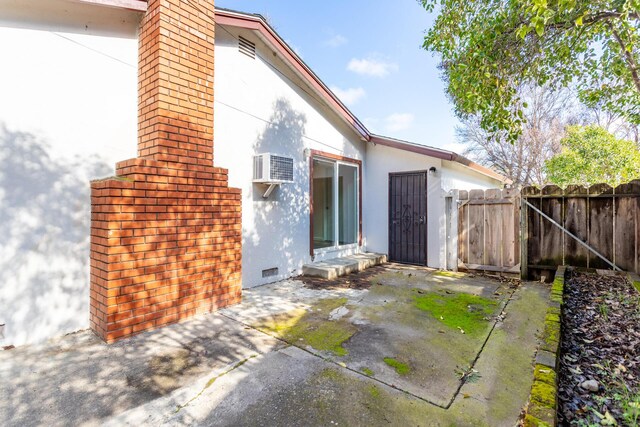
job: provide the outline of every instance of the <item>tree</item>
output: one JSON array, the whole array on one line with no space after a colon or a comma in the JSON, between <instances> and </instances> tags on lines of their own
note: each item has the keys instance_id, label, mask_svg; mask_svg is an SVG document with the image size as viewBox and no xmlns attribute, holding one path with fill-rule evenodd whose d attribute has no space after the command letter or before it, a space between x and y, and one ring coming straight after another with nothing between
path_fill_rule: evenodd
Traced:
<instances>
[{"instance_id":1,"label":"tree","mask_svg":"<svg viewBox=\"0 0 640 427\"><path fill-rule=\"evenodd\" d=\"M526 106L519 97L518 86L527 83L554 88L576 88L580 98L587 106L600 105L610 111L620 115L633 124L640 124L640 0L420 0L427 11L432 12L437 8L439 13L433 25L425 36L423 47L440 55L444 81L458 116L464 119L472 115L479 115L482 128L492 133L505 132L506 137L513 143L521 133Z\"/></svg>"},{"instance_id":2,"label":"tree","mask_svg":"<svg viewBox=\"0 0 640 427\"><path fill-rule=\"evenodd\" d=\"M467 118L456 130L458 141L466 145L465 154L480 163L496 170L519 185L544 184L546 180L544 168L545 161L560 152L560 141L563 136L567 125L576 123L582 118L570 113L575 103L569 91L555 91L547 87L538 87L527 85L518 89L519 96L527 102L528 106L523 109L525 121L522 133L514 143L510 142L505 132L491 133L483 129L480 124L481 119L476 115Z\"/></svg>"},{"instance_id":3,"label":"tree","mask_svg":"<svg viewBox=\"0 0 640 427\"><path fill-rule=\"evenodd\" d=\"M556 155L546 162L545 167L549 181L563 187L570 184L581 184L586 186L598 183L607 183L615 187L621 183L640 178L640 152L634 142L618 138L599 126L591 125L589 126L572 126L568 127L566 136L561 140L562 152Z\"/></svg>"},{"instance_id":4,"label":"tree","mask_svg":"<svg viewBox=\"0 0 640 427\"><path fill-rule=\"evenodd\" d=\"M640 124L632 124L622 118L618 114L605 110L600 106L596 106L584 107L580 115L580 124L585 125L594 124L603 128L610 132L619 138L632 140L640 148Z\"/></svg>"}]
</instances>

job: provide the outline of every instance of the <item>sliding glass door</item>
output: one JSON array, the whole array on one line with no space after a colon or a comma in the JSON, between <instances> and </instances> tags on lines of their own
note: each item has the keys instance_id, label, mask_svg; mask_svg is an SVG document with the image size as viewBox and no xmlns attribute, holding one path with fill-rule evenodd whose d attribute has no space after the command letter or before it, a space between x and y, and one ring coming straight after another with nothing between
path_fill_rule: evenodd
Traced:
<instances>
[{"instance_id":1,"label":"sliding glass door","mask_svg":"<svg viewBox=\"0 0 640 427\"><path fill-rule=\"evenodd\" d=\"M356 244L358 236L358 196L357 192L358 188L358 170L356 166L345 164L338 164L338 231L339 245Z\"/></svg>"},{"instance_id":2,"label":"sliding glass door","mask_svg":"<svg viewBox=\"0 0 640 427\"><path fill-rule=\"evenodd\" d=\"M350 163L327 159L319 157L313 157L313 164L312 184L313 190L313 249L317 250L355 244L358 242L359 224L359 208L358 204L359 198L359 175L358 166Z\"/></svg>"},{"instance_id":3,"label":"sliding glass door","mask_svg":"<svg viewBox=\"0 0 640 427\"><path fill-rule=\"evenodd\" d=\"M335 168L334 163L314 158L313 163L313 200L314 214L313 218L314 244L314 249L320 249L335 246L335 203L334 196Z\"/></svg>"}]
</instances>

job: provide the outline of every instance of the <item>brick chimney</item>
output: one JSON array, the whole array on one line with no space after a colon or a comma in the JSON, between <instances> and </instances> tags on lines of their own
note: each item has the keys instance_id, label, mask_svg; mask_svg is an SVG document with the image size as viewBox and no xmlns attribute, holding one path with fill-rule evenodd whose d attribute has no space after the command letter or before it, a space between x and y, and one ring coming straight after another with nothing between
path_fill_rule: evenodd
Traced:
<instances>
[{"instance_id":1,"label":"brick chimney","mask_svg":"<svg viewBox=\"0 0 640 427\"><path fill-rule=\"evenodd\" d=\"M110 342L239 302L241 298L241 207L240 190L228 188L227 171L213 166L213 138L214 0L149 0L147 13L142 22L139 39L139 120L138 157L116 164L116 176L91 182L91 304L90 321L92 330L106 341Z\"/></svg>"}]
</instances>

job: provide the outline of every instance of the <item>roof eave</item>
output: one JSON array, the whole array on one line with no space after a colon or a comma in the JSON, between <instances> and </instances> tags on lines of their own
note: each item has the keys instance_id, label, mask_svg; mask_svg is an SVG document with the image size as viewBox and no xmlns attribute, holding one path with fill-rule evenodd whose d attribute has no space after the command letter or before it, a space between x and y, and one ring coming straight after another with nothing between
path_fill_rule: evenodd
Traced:
<instances>
[{"instance_id":1,"label":"roof eave","mask_svg":"<svg viewBox=\"0 0 640 427\"><path fill-rule=\"evenodd\" d=\"M452 151L412 143L392 138L379 135L371 135L371 142L389 147L432 157L447 161L458 163L476 172L507 184L512 184L512 181L498 173L488 168L474 162L467 158Z\"/></svg>"}]
</instances>

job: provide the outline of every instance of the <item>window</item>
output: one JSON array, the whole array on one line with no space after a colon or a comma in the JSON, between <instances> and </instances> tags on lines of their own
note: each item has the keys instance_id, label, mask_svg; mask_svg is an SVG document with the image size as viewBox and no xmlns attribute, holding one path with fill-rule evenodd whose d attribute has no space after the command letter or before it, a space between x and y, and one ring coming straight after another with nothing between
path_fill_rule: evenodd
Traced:
<instances>
[{"instance_id":1,"label":"window","mask_svg":"<svg viewBox=\"0 0 640 427\"><path fill-rule=\"evenodd\" d=\"M312 172L313 210L312 224L313 236L313 250L357 244L359 235L359 164L341 161L314 155Z\"/></svg>"}]
</instances>

